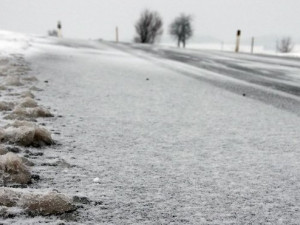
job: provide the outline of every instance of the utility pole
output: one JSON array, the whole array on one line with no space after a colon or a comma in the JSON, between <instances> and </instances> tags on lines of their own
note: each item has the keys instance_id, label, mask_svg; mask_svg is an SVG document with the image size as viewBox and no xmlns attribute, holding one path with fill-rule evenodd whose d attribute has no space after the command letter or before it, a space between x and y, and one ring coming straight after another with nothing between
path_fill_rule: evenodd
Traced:
<instances>
[{"instance_id":1,"label":"utility pole","mask_svg":"<svg viewBox=\"0 0 300 225\"><path fill-rule=\"evenodd\" d=\"M116 43L120 42L119 41L119 34L118 25L115 30L116 39Z\"/></svg>"},{"instance_id":2,"label":"utility pole","mask_svg":"<svg viewBox=\"0 0 300 225\"><path fill-rule=\"evenodd\" d=\"M238 53L239 51L240 42L241 30L238 30L237 32L236 45L235 52Z\"/></svg>"},{"instance_id":3,"label":"utility pole","mask_svg":"<svg viewBox=\"0 0 300 225\"><path fill-rule=\"evenodd\" d=\"M251 54L255 53L254 52L254 37L252 37L251 42Z\"/></svg>"},{"instance_id":4,"label":"utility pole","mask_svg":"<svg viewBox=\"0 0 300 225\"><path fill-rule=\"evenodd\" d=\"M58 21L57 25L57 29L58 37L62 37L62 31L61 33L62 26L60 21Z\"/></svg>"}]
</instances>

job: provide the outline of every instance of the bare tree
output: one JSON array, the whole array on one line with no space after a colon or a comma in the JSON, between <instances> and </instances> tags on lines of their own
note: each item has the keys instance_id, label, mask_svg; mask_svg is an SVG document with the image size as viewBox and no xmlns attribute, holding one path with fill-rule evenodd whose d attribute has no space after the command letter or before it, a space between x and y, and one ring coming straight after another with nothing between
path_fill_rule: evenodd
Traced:
<instances>
[{"instance_id":1,"label":"bare tree","mask_svg":"<svg viewBox=\"0 0 300 225\"><path fill-rule=\"evenodd\" d=\"M49 30L48 32L48 36L58 37L58 33L57 30Z\"/></svg>"},{"instance_id":2,"label":"bare tree","mask_svg":"<svg viewBox=\"0 0 300 225\"><path fill-rule=\"evenodd\" d=\"M163 22L158 12L146 10L142 12L140 17L135 26L136 31L137 35L134 39L135 42L142 43L154 43L157 39L158 37L162 35L163 31L162 26L163 26Z\"/></svg>"},{"instance_id":3,"label":"bare tree","mask_svg":"<svg viewBox=\"0 0 300 225\"><path fill-rule=\"evenodd\" d=\"M180 48L180 43L182 43L184 48L185 48L186 42L193 34L193 29L191 24L192 18L190 15L181 14L179 17L175 18L175 20L171 23L169 31L170 35L174 37L177 41L178 48L179 46Z\"/></svg>"},{"instance_id":4,"label":"bare tree","mask_svg":"<svg viewBox=\"0 0 300 225\"><path fill-rule=\"evenodd\" d=\"M277 41L276 45L277 51L281 52L282 53L288 53L292 51L294 46L290 37L287 37L283 38L281 40Z\"/></svg>"}]
</instances>

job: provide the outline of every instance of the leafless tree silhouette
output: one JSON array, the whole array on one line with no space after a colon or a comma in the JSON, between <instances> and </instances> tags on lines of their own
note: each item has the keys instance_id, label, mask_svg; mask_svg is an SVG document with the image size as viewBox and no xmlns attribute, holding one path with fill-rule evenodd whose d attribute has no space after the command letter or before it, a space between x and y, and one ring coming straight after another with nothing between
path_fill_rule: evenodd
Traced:
<instances>
[{"instance_id":1,"label":"leafless tree silhouette","mask_svg":"<svg viewBox=\"0 0 300 225\"><path fill-rule=\"evenodd\" d=\"M157 39L158 37L162 35L163 31L162 27L163 25L163 21L158 12L146 10L142 12L140 17L135 26L136 31L137 35L134 39L135 42L142 43L154 43Z\"/></svg>"},{"instance_id":2,"label":"leafless tree silhouette","mask_svg":"<svg viewBox=\"0 0 300 225\"><path fill-rule=\"evenodd\" d=\"M287 37L283 38L281 40L277 41L276 45L277 51L281 52L282 53L288 53L292 51L294 46L292 42L292 39L290 37Z\"/></svg>"},{"instance_id":3,"label":"leafless tree silhouette","mask_svg":"<svg viewBox=\"0 0 300 225\"><path fill-rule=\"evenodd\" d=\"M186 45L186 41L193 35L193 29L191 24L192 18L190 15L181 14L179 17L175 18L175 20L171 23L169 31L170 35L174 37L177 41L178 48L179 46L180 48L180 42L181 44L182 42L184 49Z\"/></svg>"},{"instance_id":4,"label":"leafless tree silhouette","mask_svg":"<svg viewBox=\"0 0 300 225\"><path fill-rule=\"evenodd\" d=\"M58 37L58 33L57 30L49 30L48 32L48 36Z\"/></svg>"}]
</instances>

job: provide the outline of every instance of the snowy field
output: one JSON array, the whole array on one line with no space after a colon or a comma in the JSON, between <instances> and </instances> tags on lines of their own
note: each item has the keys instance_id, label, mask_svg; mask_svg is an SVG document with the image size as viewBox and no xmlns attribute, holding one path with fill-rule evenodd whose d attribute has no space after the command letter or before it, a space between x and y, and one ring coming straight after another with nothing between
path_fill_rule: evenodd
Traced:
<instances>
[{"instance_id":1,"label":"snowy field","mask_svg":"<svg viewBox=\"0 0 300 225\"><path fill-rule=\"evenodd\" d=\"M32 89L37 101L53 113L54 117L37 118L36 123L50 131L56 144L40 148L32 147L20 147L19 156L25 156L35 164L30 171L40 178L25 188L16 187L25 191L35 189L39 192L46 190L56 190L70 197L87 197L73 204L78 205L75 212L54 216L40 216L32 217L11 208L12 217L0 218L1 224L180 224L300 224L300 218L300 125L299 114L250 97L235 93L183 73L187 72L210 79L218 79L229 83L236 79L219 77L196 67L164 59L159 59L141 50L138 55L128 46L124 52L111 43L75 40L62 40L12 34L0 32L1 65L13 65L1 72L1 86L5 86L5 76L10 74L30 77L35 76L39 81L0 91L0 101L20 101L13 94L25 91L33 85L38 88ZM291 98L295 107L299 107L300 97L275 90L277 95ZM4 118L8 112L1 112L1 127L13 122ZM259 87L268 93L275 93L269 88ZM300 76L296 68L290 76ZM295 78L292 82L299 86L299 79ZM222 53L224 59L232 56ZM267 58L276 64L276 58ZM255 84L243 84L256 88Z\"/></svg>"},{"instance_id":2,"label":"snowy field","mask_svg":"<svg viewBox=\"0 0 300 225\"><path fill-rule=\"evenodd\" d=\"M199 43L191 42L193 43L188 43L187 47L188 49L201 50L211 50L229 52L234 52L236 47L234 43L224 43L220 41L219 43L213 42L210 43L209 41L207 42ZM283 53L277 52L275 48L276 44L276 41L274 41L273 48L267 48L262 44L258 44L254 45L253 51L255 54L259 54L273 56L282 56L295 57L299 58L300 56L300 45L298 44L294 44L292 52L288 53ZM240 48L240 52L243 53L251 53L251 44L247 44L244 40L244 43L241 43ZM173 47L177 46L173 43L168 42L164 42L157 45L159 45L160 46ZM248 40L246 40L250 43L252 42Z\"/></svg>"}]
</instances>

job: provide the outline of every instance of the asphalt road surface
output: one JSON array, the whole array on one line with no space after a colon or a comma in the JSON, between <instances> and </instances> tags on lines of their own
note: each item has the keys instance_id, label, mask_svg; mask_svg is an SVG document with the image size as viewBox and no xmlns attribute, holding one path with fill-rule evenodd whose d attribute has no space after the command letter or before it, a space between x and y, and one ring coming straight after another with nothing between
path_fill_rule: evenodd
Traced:
<instances>
[{"instance_id":1,"label":"asphalt road surface","mask_svg":"<svg viewBox=\"0 0 300 225\"><path fill-rule=\"evenodd\" d=\"M34 173L40 175L39 188L55 189L72 196L77 195L86 197L97 204L88 204L77 210L77 217L66 224L179 224L190 224L299 224L300 218L300 172L299 61L294 59L205 51L180 50L168 48L61 39L34 39L30 44L33 53L24 57L30 64L30 74L35 76L41 81L36 85L44 90L38 93L38 97L45 106L50 107L56 117L41 121L53 130L53 137L59 145L43 149L44 156L35 160ZM56 225L56 217L34 218L41 223L49 221ZM71 167L44 165L58 161L67 162ZM17 218L11 218L19 225L21 220ZM24 218L27 225L30 218ZM94 178L99 178L97 182L93 182Z\"/></svg>"},{"instance_id":2,"label":"asphalt road surface","mask_svg":"<svg viewBox=\"0 0 300 225\"><path fill-rule=\"evenodd\" d=\"M182 63L211 72L206 76L200 76L199 71L193 72L184 70L180 68L164 65L170 69L181 72L184 75L193 77L193 78L207 82L215 86L220 87L238 94L252 98L274 106L300 115L300 59L293 58L263 55L254 55L242 53L235 53L229 52L181 49L163 47L147 45L131 44L120 44L112 46L137 55L142 55L146 54L155 58L171 60ZM162 62L157 62L162 66Z\"/></svg>"}]
</instances>

